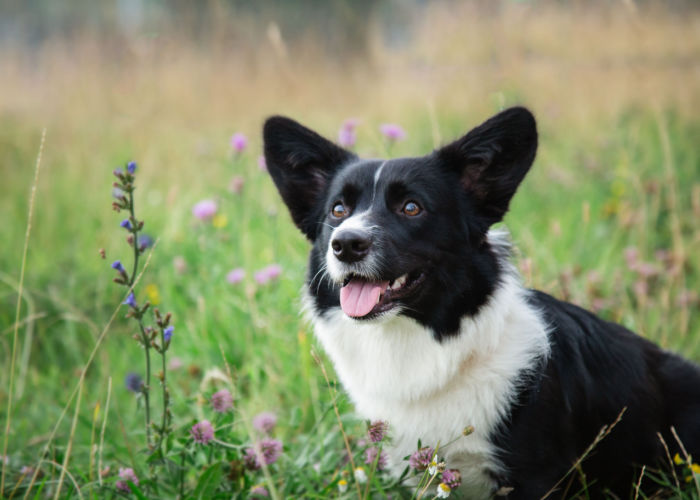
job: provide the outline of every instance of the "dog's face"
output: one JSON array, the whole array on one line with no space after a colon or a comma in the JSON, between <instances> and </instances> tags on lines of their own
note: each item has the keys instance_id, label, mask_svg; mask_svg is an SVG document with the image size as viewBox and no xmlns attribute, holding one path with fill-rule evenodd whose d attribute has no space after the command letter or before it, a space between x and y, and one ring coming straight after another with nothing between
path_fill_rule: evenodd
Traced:
<instances>
[{"instance_id":1,"label":"dog's face","mask_svg":"<svg viewBox=\"0 0 700 500\"><path fill-rule=\"evenodd\" d=\"M487 300L498 283L501 270L494 246L487 238L488 227L504 218L511 198L533 161L538 143L534 117L524 108L512 108L497 115L454 142L423 157L386 160L362 160L290 119L279 117L269 118L264 127L265 154L268 169L296 224L313 244L309 266L308 290L318 315L338 308L357 321L382 321L399 314L408 316L431 328L438 339L457 332L461 318L475 313Z\"/></svg>"}]
</instances>

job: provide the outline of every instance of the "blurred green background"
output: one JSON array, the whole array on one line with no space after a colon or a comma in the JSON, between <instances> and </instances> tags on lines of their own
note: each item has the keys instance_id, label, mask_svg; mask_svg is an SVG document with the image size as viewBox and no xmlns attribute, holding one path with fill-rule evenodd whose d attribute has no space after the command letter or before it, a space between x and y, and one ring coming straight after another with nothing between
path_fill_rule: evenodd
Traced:
<instances>
[{"instance_id":1,"label":"blurred green background","mask_svg":"<svg viewBox=\"0 0 700 500\"><path fill-rule=\"evenodd\" d=\"M196 402L204 372L223 367L222 352L236 372L237 405L250 414L269 408L281 414L289 438L312 427L327 399L320 372L309 356L312 335L298 311L308 245L294 227L265 172L258 167L261 124L269 114L287 114L334 139L345 118L359 118L357 151L364 156L420 155L463 133L504 107L521 103L537 116L541 138L536 163L515 199L506 221L519 250L515 256L527 284L585 306L695 360L700 360L699 280L700 262L700 6L697 2L573 1L208 1L204 2L125 0L99 2L7 1L0 2L0 207L3 241L0 252L0 422L5 429L16 306L30 194L42 131L46 129L21 300L8 454L14 467L35 460L65 405L98 338L123 296L108 265L130 255L111 205L112 169L132 159L138 162L137 211L158 243L142 280L141 297L157 295L163 309L173 311L177 331L171 352L184 364L170 379L177 386L175 414L202 413ZM107 430L109 456L124 456L139 438L131 427L142 418L122 383L126 373L142 370L141 350L131 339L131 326L117 315L87 375L74 451L77 463L88 461L92 413L113 378L113 414ZM191 206L205 197L217 200L221 217L215 225L194 219ZM409 138L388 148L377 127L386 121L403 125ZM283 267L279 281L257 285L254 272L272 263ZM245 152L235 155L228 140L235 131L249 136ZM225 274L235 267L247 270L243 283L228 284ZM56 442L69 440L70 421L60 424ZM233 177L244 179L240 193L229 189Z\"/></svg>"}]
</instances>

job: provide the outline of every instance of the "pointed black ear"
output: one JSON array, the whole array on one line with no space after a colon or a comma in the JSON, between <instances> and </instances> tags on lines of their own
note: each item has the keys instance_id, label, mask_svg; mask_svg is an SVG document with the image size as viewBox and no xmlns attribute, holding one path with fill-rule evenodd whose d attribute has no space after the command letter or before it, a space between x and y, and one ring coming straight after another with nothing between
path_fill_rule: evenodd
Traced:
<instances>
[{"instance_id":1,"label":"pointed black ear","mask_svg":"<svg viewBox=\"0 0 700 500\"><path fill-rule=\"evenodd\" d=\"M450 168L458 172L462 186L473 201L477 210L488 226L502 220L508 209L509 203L518 186L528 171L535 157L537 146L537 134L535 118L526 108L514 107L501 112L472 130L467 135L437 151L438 158Z\"/></svg>"},{"instance_id":2,"label":"pointed black ear","mask_svg":"<svg viewBox=\"0 0 700 500\"><path fill-rule=\"evenodd\" d=\"M275 115L265 122L263 130L265 160L269 172L290 212L295 223L308 238L313 241L318 231L318 218L320 217L321 203L329 183L336 171L355 156L314 132L291 119Z\"/></svg>"}]
</instances>

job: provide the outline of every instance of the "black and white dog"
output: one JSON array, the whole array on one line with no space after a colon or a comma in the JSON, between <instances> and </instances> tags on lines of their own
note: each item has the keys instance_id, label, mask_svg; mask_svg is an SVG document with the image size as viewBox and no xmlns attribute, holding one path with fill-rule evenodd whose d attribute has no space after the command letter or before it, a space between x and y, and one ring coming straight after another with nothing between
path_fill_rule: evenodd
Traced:
<instances>
[{"instance_id":1,"label":"black and white dog","mask_svg":"<svg viewBox=\"0 0 700 500\"><path fill-rule=\"evenodd\" d=\"M318 337L362 418L388 421L392 439L389 455L393 471L401 471L419 439L425 444L448 443L471 424L476 432L444 449L447 466L461 470L464 497L487 498L496 492L510 490L509 498L537 499L557 483L598 434L627 408L619 422L582 463L591 498L601 498L606 490L626 499L643 463L653 467L668 462L658 432L674 453L678 445L669 428L674 427L689 453L700 459L700 369L619 326L541 292L524 288L510 260L507 235L489 228L502 219L517 188L533 162L537 147L537 131L533 115L525 108L513 108L496 115L461 138L423 157L382 160L359 158L288 118L270 117L263 128L267 167L298 228L312 241L305 303Z\"/></svg>"}]
</instances>

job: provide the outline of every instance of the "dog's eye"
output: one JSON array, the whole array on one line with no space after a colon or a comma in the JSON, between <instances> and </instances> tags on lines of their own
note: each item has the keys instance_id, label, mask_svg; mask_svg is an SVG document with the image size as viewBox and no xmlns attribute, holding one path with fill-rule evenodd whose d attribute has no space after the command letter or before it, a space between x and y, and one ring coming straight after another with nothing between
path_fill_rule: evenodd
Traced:
<instances>
[{"instance_id":1,"label":"dog's eye","mask_svg":"<svg viewBox=\"0 0 700 500\"><path fill-rule=\"evenodd\" d=\"M421 213L421 209L420 207L416 202L412 201L409 201L404 204L402 211L405 215L412 216L416 216Z\"/></svg>"},{"instance_id":2,"label":"dog's eye","mask_svg":"<svg viewBox=\"0 0 700 500\"><path fill-rule=\"evenodd\" d=\"M333 207L331 212L334 217L338 218L342 218L348 215L348 211L345 206L341 203L336 203Z\"/></svg>"}]
</instances>

